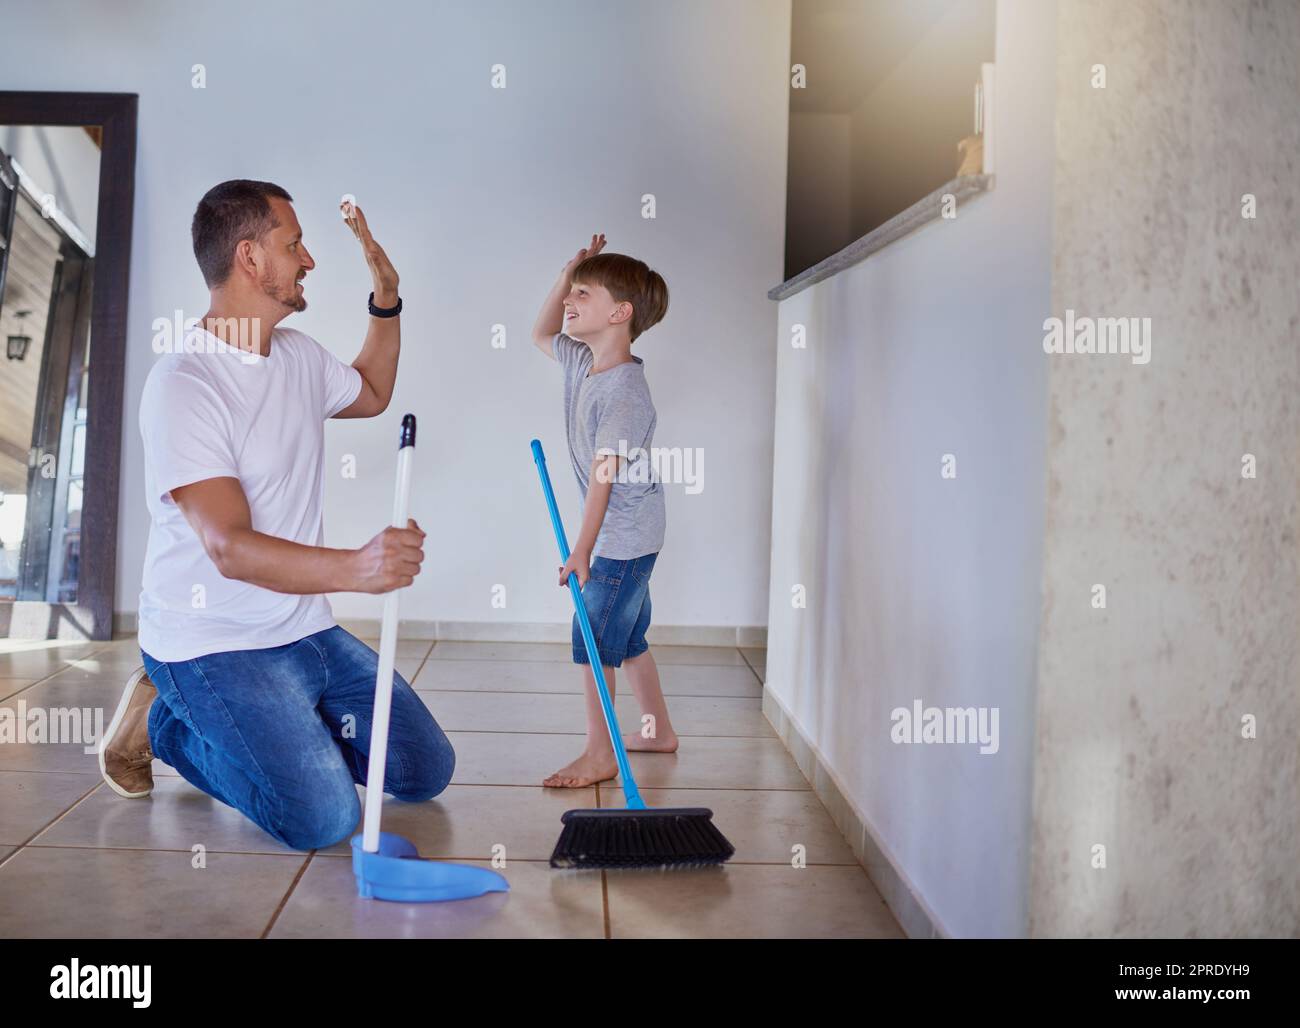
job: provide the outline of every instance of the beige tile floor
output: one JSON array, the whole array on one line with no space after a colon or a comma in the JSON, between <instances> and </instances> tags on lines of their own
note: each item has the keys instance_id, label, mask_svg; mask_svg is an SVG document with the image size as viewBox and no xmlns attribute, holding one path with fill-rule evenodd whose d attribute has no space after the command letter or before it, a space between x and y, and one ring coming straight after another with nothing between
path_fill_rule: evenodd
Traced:
<instances>
[{"instance_id":1,"label":"beige tile floor","mask_svg":"<svg viewBox=\"0 0 1300 1028\"><path fill-rule=\"evenodd\" d=\"M578 754L583 740L581 681L566 645L401 641L397 666L438 719L458 752L450 788L428 804L384 803L384 828L411 838L425 857L488 865L495 846L504 846L511 891L450 904L402 905L357 899L346 842L308 855L290 850L156 760L154 793L147 800L122 800L100 780L95 756L76 743L0 742L0 937L544 937L603 938L902 937L901 929L760 710L765 652L751 647L654 647L681 747L676 755L632 754L631 763L650 806L707 806L738 852L726 866L702 871L553 871L547 864L565 809L625 804L615 782L583 790L543 790L540 779ZM128 674L141 663L133 636L105 644L0 643L0 707L102 707L107 722ZM640 713L624 685L616 698L617 714L631 730ZM791 867L792 846L805 846L807 867Z\"/></svg>"}]
</instances>

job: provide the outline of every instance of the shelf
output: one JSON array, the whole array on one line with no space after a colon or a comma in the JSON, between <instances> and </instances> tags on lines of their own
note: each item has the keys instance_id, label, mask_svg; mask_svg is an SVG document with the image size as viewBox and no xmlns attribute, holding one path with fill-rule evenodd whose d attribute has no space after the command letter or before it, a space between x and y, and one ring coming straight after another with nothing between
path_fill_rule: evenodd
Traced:
<instances>
[{"instance_id":1,"label":"shelf","mask_svg":"<svg viewBox=\"0 0 1300 1028\"><path fill-rule=\"evenodd\" d=\"M941 216L944 194L953 194L959 207L965 200L993 189L994 176L981 174L954 178L846 247L769 291L768 299L783 300L863 260L893 242Z\"/></svg>"}]
</instances>

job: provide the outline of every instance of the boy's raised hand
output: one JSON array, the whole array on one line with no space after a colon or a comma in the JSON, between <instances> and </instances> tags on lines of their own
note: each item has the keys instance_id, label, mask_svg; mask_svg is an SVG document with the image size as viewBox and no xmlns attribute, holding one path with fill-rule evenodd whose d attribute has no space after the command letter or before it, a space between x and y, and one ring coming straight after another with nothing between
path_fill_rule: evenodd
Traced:
<instances>
[{"instance_id":1,"label":"boy's raised hand","mask_svg":"<svg viewBox=\"0 0 1300 1028\"><path fill-rule=\"evenodd\" d=\"M604 233L593 234L589 245L579 250L563 267L542 305L532 331L533 343L549 358L556 359L553 344L553 337L564 329L565 300L572 287L572 277L574 270L581 261L600 252L606 246Z\"/></svg>"},{"instance_id":2,"label":"boy's raised hand","mask_svg":"<svg viewBox=\"0 0 1300 1028\"><path fill-rule=\"evenodd\" d=\"M348 201L344 201L339 204L346 223L361 244L366 261L371 271L376 305L380 307L391 307L397 303L399 277L386 253L370 232L365 216L360 207Z\"/></svg>"},{"instance_id":3,"label":"boy's raised hand","mask_svg":"<svg viewBox=\"0 0 1300 1028\"><path fill-rule=\"evenodd\" d=\"M606 244L606 239L604 233L599 233L592 236L589 246L581 249L578 252L567 264L566 268L571 269L575 267L583 260L597 254L603 249Z\"/></svg>"}]
</instances>

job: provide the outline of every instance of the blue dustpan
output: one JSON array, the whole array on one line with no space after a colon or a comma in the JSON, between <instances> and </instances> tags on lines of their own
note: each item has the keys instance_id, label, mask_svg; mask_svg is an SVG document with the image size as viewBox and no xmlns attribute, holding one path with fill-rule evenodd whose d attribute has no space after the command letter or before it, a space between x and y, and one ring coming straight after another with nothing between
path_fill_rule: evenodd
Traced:
<instances>
[{"instance_id":1,"label":"blue dustpan","mask_svg":"<svg viewBox=\"0 0 1300 1028\"><path fill-rule=\"evenodd\" d=\"M351 839L353 868L360 897L405 902L431 902L475 897L490 892L509 892L508 881L497 872L483 867L420 859L414 845L402 836L380 832L378 853L371 853L364 850L362 834Z\"/></svg>"},{"instance_id":2,"label":"blue dustpan","mask_svg":"<svg viewBox=\"0 0 1300 1028\"><path fill-rule=\"evenodd\" d=\"M394 672L399 589L386 594L383 616L369 758L363 833L352 838L353 866L359 897L404 902L431 902L469 898L492 892L509 892L508 880L495 871L483 867L420 859L416 846L402 836L380 832L380 825ZM394 507L393 526L406 528L416 420L409 412L403 417L398 462L397 489Z\"/></svg>"}]
</instances>

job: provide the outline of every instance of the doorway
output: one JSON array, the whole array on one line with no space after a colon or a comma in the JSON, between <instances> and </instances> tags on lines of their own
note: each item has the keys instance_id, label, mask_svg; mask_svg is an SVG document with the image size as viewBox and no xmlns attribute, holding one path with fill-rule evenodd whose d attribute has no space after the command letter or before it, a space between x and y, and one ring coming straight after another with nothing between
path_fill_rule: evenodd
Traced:
<instances>
[{"instance_id":1,"label":"doorway","mask_svg":"<svg viewBox=\"0 0 1300 1028\"><path fill-rule=\"evenodd\" d=\"M0 149L0 337L5 340L4 374L0 378L0 600L31 600L52 603L75 603L81 552L81 524L86 445L89 352L94 247L65 212L52 207L50 198L8 153ZM78 132L71 127L43 131Z\"/></svg>"}]
</instances>

